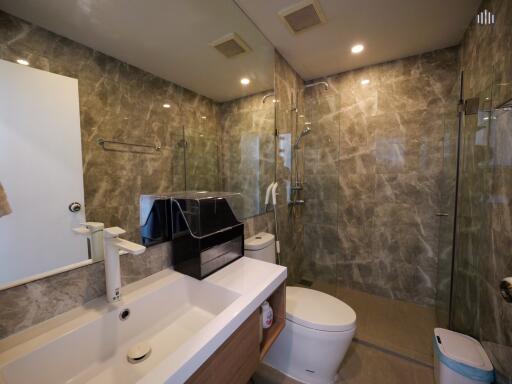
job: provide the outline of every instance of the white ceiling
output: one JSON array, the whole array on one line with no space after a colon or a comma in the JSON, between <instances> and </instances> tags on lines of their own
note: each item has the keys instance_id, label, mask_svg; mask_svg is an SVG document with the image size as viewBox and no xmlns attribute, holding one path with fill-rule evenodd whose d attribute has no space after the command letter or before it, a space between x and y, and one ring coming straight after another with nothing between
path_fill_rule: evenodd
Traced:
<instances>
[{"instance_id":1,"label":"white ceiling","mask_svg":"<svg viewBox=\"0 0 512 384\"><path fill-rule=\"evenodd\" d=\"M235 0L277 49L304 79L308 80L361 67L456 45L461 41L464 32L482 0L318 0L327 18L327 23L293 35L279 17L277 12L301 0ZM357 43L363 43L367 49L360 55L351 55L350 48Z\"/></svg>"},{"instance_id":2,"label":"white ceiling","mask_svg":"<svg viewBox=\"0 0 512 384\"><path fill-rule=\"evenodd\" d=\"M308 80L356 68L455 45L459 43L481 0L319 0L327 19L327 23L293 35L278 16L279 11L301 0L16 0L0 0L0 9L173 82L217 101L225 101L273 88L273 44L304 79ZM208 44L231 32L236 32L246 41L253 51L228 60ZM349 52L354 43L362 43L367 47L362 54L355 56ZM241 77L249 77L252 81L249 87L242 87L239 81ZM235 1L252 20L246 17ZM257 29L263 32L270 42Z\"/></svg>"},{"instance_id":3,"label":"white ceiling","mask_svg":"<svg viewBox=\"0 0 512 384\"><path fill-rule=\"evenodd\" d=\"M18 0L0 0L0 9L61 35L180 85L217 101L225 101L273 88L273 47L232 0ZM237 32L253 50L229 60L211 47L209 43L231 32ZM241 77L250 77L251 84L244 88L240 83Z\"/></svg>"}]
</instances>

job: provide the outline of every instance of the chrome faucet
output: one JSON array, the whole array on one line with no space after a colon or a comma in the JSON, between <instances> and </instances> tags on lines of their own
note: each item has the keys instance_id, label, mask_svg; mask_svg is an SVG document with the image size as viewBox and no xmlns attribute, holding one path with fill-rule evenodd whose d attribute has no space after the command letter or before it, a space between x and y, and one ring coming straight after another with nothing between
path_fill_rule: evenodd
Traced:
<instances>
[{"instance_id":1,"label":"chrome faucet","mask_svg":"<svg viewBox=\"0 0 512 384\"><path fill-rule=\"evenodd\" d=\"M114 302L120 300L121 294L121 281L119 256L122 251L136 255L142 254L147 247L119 238L119 236L127 232L119 227L111 227L103 230L105 269L106 291L107 300L110 302Z\"/></svg>"}]
</instances>

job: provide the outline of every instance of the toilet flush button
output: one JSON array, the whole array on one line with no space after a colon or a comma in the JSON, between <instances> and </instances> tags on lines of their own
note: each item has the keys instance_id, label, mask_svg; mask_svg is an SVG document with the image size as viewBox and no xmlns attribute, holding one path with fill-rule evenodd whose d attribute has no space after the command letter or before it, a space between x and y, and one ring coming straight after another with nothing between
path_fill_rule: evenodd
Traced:
<instances>
[{"instance_id":1,"label":"toilet flush button","mask_svg":"<svg viewBox=\"0 0 512 384\"><path fill-rule=\"evenodd\" d=\"M136 344L130 347L128 351L127 357L130 362L135 363L140 362L146 359L149 355L151 351L151 347L149 343L144 341Z\"/></svg>"}]
</instances>

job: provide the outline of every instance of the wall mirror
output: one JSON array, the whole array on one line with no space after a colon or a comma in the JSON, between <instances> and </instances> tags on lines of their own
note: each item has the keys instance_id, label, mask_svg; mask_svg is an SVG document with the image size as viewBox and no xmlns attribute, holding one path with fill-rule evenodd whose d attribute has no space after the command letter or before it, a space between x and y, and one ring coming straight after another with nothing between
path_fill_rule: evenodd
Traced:
<instances>
[{"instance_id":1,"label":"wall mirror","mask_svg":"<svg viewBox=\"0 0 512 384\"><path fill-rule=\"evenodd\" d=\"M0 21L8 26L9 36L0 36L0 74L2 85L0 92L0 180L13 212L0 218L0 243L10 239L9 246L0 248L0 289L96 261L84 237L72 231L84 221L103 222L106 227L119 226L127 231L125 238L140 242L139 197L143 194L160 194L188 190L240 192L242 203L237 211L241 219L263 213L266 188L275 178L274 48L232 0L183 0L138 2L118 0L92 3L55 1L51 5L32 0L21 3L0 0ZM40 226L54 229L52 237L42 238ZM71 213L69 204L78 202L81 209ZM152 28L141 27L153 19Z\"/></svg>"}]
</instances>

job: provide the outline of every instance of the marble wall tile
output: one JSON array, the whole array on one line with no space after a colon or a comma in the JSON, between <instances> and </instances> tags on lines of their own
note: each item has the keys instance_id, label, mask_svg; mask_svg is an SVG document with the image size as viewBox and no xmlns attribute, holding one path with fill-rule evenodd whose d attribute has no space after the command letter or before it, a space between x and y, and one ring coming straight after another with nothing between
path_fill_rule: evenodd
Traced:
<instances>
[{"instance_id":1,"label":"marble wall tile","mask_svg":"<svg viewBox=\"0 0 512 384\"><path fill-rule=\"evenodd\" d=\"M121 226L127 230L127 239L138 240L139 215L138 200L140 194L169 191L177 185L171 175L173 156L172 150L181 127L180 110L184 104L198 105L212 107L213 103L198 95L191 95L180 87L86 47L0 11L0 59L14 61L20 57L27 58L33 67L78 79L80 99L80 110L86 215L89 220L103 222L108 226ZM91 265L12 288L0 292L0 339L64 312L104 294L104 263L96 263ZM121 259L123 285L159 271L169 266L169 248L159 246L148 250L142 256L126 256ZM136 153L126 152L126 148L118 147L116 151L105 151L95 142L102 137L141 142L159 141L163 148L159 153ZM169 109L160 108L165 101L172 105Z\"/></svg>"},{"instance_id":2,"label":"marble wall tile","mask_svg":"<svg viewBox=\"0 0 512 384\"><path fill-rule=\"evenodd\" d=\"M436 292L438 229L438 220L434 213L440 209L439 182L443 164L444 112L457 106L457 97L452 93L458 78L458 48L447 49L344 73L325 78L331 87L326 91L318 87L308 89L305 94L305 106L312 122L313 132L306 140L305 191L308 206L305 210L304 245L307 256L311 253L314 257L309 264L315 279L337 279L340 284L382 295L433 306ZM370 79L370 85L362 86L360 82L364 78Z\"/></svg>"},{"instance_id":3,"label":"marble wall tile","mask_svg":"<svg viewBox=\"0 0 512 384\"><path fill-rule=\"evenodd\" d=\"M267 187L275 178L275 107L272 101L275 96L268 97L264 104L262 100L265 95L272 94L272 89L263 92L220 104L220 124L222 133L221 148L221 177L224 191L241 192L242 200L237 208L241 215L248 217L261 214L265 211L264 201Z\"/></svg>"},{"instance_id":4,"label":"marble wall tile","mask_svg":"<svg viewBox=\"0 0 512 384\"><path fill-rule=\"evenodd\" d=\"M221 181L220 166L220 106L211 100L84 46L0 11L0 59L12 61L22 57L30 61L32 67L78 79L86 210L87 220L104 222L108 226L121 226L127 230L126 238L139 241L139 194L163 193L178 190L193 189L219 190ZM0 339L71 309L104 294L105 290L103 262L91 265L12 288L0 292ZM126 255L121 258L122 284L128 284L173 265L168 243L149 248L143 255L136 256ZM113 146L116 151L105 151L95 142L100 138L111 138L139 142L157 142L163 146L161 152L127 153L126 148ZM264 230L273 232L269 214L247 220L247 235ZM259 115L253 121L257 130L271 119L268 115ZM273 158L269 156L265 158L267 169ZM187 154L183 145L184 139L188 142ZM266 148L272 145L269 140L265 140ZM170 104L170 108L161 108L164 103ZM205 158L205 153L209 161L197 160Z\"/></svg>"},{"instance_id":5,"label":"marble wall tile","mask_svg":"<svg viewBox=\"0 0 512 384\"><path fill-rule=\"evenodd\" d=\"M80 99L80 111L85 194L85 209L88 220L105 222L107 226L120 226L126 229L131 240L138 240L139 210L125 208L138 206L138 199L141 193L154 193L184 189L184 163L175 153L179 135L190 136L193 143L189 148L204 147L212 158L218 157L218 125L216 121L216 103L208 99L155 76L2 12L0 16L1 29L0 58L12 61L20 57L27 58L33 67L78 79ZM189 161L187 165L191 185L199 185L204 189L218 189L219 175L215 174L218 164ZM158 143L163 146L160 152L142 150L137 154L123 146L110 146L116 151L104 151L97 143L98 138L115 139L136 142ZM200 119L202 115L214 116L209 120ZM168 102L171 107L167 109L161 106ZM211 139L201 142L202 135ZM193 155L188 158L196 159Z\"/></svg>"},{"instance_id":6,"label":"marble wall tile","mask_svg":"<svg viewBox=\"0 0 512 384\"><path fill-rule=\"evenodd\" d=\"M5 290L0 291L0 340L14 333L63 313L105 294L104 262L98 262L93 264ZM136 281L169 267L171 262L169 242L148 249L141 255L126 255L121 257L121 272L123 285Z\"/></svg>"},{"instance_id":7,"label":"marble wall tile","mask_svg":"<svg viewBox=\"0 0 512 384\"><path fill-rule=\"evenodd\" d=\"M496 14L496 24L492 26L480 26L473 22L465 33L462 46L462 67L464 71L464 99L480 97L482 115L478 116L466 116L462 130L460 177L458 204L458 220L452 306L452 326L456 330L470 334L482 340L499 374L507 380L512 380L512 373L507 368L512 358L512 307L500 297L498 287L500 279L512 274L512 264L510 256L512 233L510 209L512 179L510 175L510 152L512 132L512 119L509 111L495 111L489 114L490 106L485 97L492 99L492 105L496 106L505 100L512 98L511 74L512 70L511 52L512 40L512 7L509 0L485 0L480 7Z\"/></svg>"},{"instance_id":8,"label":"marble wall tile","mask_svg":"<svg viewBox=\"0 0 512 384\"><path fill-rule=\"evenodd\" d=\"M274 87L275 95L277 100L275 122L280 141L276 147L276 180L279 184L278 207L278 221L280 233L281 249L281 263L288 267L288 282L293 284L300 279L303 266L307 261L304 255L304 234L303 207L290 207L288 203L290 196L289 187L296 177L292 175L291 158L284 158L286 153L292 153L292 146L304 126L298 124L298 111L303 110L303 81L281 55L276 50L275 54ZM298 163L299 178L304 174L304 161L299 159ZM280 152L281 144L288 136L290 145L281 148L285 152ZM302 151L295 151L295 156L302 156ZM298 194L298 198L304 197Z\"/></svg>"}]
</instances>

